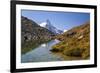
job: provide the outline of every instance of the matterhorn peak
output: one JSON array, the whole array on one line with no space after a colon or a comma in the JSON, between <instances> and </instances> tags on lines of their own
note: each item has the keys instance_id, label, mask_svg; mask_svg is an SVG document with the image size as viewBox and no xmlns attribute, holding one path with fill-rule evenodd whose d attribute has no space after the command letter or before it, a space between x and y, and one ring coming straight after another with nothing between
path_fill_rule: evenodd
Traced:
<instances>
[{"instance_id":1,"label":"matterhorn peak","mask_svg":"<svg viewBox=\"0 0 100 73\"><path fill-rule=\"evenodd\" d=\"M47 21L41 23L40 25L39 23L40 26L45 28L54 33L54 34L58 34L62 33L62 31L57 29L57 28L52 25L49 19L45 20Z\"/></svg>"}]
</instances>

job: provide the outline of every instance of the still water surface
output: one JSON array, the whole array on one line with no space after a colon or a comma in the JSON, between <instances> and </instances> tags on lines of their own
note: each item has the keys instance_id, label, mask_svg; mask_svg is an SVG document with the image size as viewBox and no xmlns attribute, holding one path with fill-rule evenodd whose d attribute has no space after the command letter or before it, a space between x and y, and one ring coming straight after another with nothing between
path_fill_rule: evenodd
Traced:
<instances>
[{"instance_id":1,"label":"still water surface","mask_svg":"<svg viewBox=\"0 0 100 73\"><path fill-rule=\"evenodd\" d=\"M61 61L64 59L60 57L62 56L59 56L51 52L50 49L52 49L52 46L60 42L61 41L54 39L56 40L52 40L47 43L42 44L36 48L32 50L29 52L28 52L25 54L21 56L21 61L22 63L35 62L42 62L55 61Z\"/></svg>"}]
</instances>

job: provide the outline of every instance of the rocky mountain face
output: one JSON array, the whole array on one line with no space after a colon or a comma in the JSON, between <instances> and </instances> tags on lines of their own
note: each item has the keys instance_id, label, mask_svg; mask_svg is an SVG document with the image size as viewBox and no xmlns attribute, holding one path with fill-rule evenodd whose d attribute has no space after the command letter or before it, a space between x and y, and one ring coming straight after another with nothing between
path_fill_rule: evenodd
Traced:
<instances>
[{"instance_id":1,"label":"rocky mountain face","mask_svg":"<svg viewBox=\"0 0 100 73\"><path fill-rule=\"evenodd\" d=\"M22 53L24 53L32 49L40 44L48 41L51 40L54 35L54 33L53 33L47 29L38 25L37 23L32 20L29 19L25 17L21 16L21 43L22 47L21 45L22 49Z\"/></svg>"},{"instance_id":2,"label":"rocky mountain face","mask_svg":"<svg viewBox=\"0 0 100 73\"><path fill-rule=\"evenodd\" d=\"M77 57L75 58L74 59L80 58L78 59L89 59L90 55L90 23L88 23L90 22L86 23L82 25L75 27L70 30L69 30L66 32L60 35L56 36L56 39L60 40L61 42L57 44L52 47L53 49L50 51L55 52L59 52L63 54L64 56L69 57L70 57L71 60L71 56L73 60L73 56L74 57Z\"/></svg>"},{"instance_id":3,"label":"rocky mountain face","mask_svg":"<svg viewBox=\"0 0 100 73\"><path fill-rule=\"evenodd\" d=\"M40 26L45 28L52 32L52 33L56 34L60 34L64 31L62 31L53 26L49 20L45 21L47 22L41 22L43 23L39 24Z\"/></svg>"}]
</instances>

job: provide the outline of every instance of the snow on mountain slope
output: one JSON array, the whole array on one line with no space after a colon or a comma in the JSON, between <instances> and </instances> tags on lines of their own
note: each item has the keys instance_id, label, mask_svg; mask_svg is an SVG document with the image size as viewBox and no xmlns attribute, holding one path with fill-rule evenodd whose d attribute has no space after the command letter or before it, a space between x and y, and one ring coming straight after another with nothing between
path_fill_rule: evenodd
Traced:
<instances>
[{"instance_id":1,"label":"snow on mountain slope","mask_svg":"<svg viewBox=\"0 0 100 73\"><path fill-rule=\"evenodd\" d=\"M46 28L55 34L60 34L64 31L59 30L55 27L53 26L49 20L45 21L47 22L41 22L43 23L39 24L40 26Z\"/></svg>"},{"instance_id":2,"label":"snow on mountain slope","mask_svg":"<svg viewBox=\"0 0 100 73\"><path fill-rule=\"evenodd\" d=\"M63 30L63 32L67 32L69 30Z\"/></svg>"}]
</instances>

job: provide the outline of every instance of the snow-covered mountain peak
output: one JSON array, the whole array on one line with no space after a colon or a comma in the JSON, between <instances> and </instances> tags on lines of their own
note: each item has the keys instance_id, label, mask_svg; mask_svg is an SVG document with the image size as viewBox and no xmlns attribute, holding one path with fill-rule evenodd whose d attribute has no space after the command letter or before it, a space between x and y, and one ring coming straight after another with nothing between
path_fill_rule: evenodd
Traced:
<instances>
[{"instance_id":1,"label":"snow-covered mountain peak","mask_svg":"<svg viewBox=\"0 0 100 73\"><path fill-rule=\"evenodd\" d=\"M40 26L46 28L55 34L59 34L63 32L62 31L57 29L57 28L53 26L49 20L46 20L46 22L41 22L43 23L39 24Z\"/></svg>"}]
</instances>

